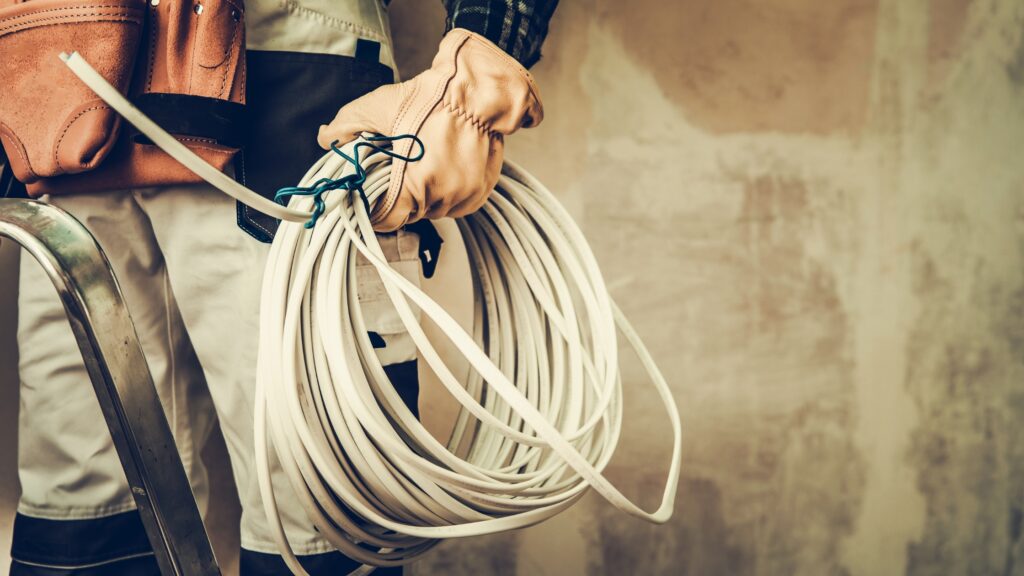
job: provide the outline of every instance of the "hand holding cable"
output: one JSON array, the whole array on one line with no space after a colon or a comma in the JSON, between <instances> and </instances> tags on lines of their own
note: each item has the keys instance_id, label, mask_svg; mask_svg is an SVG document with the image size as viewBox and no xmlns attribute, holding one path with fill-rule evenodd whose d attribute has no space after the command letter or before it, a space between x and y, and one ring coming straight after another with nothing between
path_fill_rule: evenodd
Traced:
<instances>
[{"instance_id":1,"label":"hand holding cable","mask_svg":"<svg viewBox=\"0 0 1024 576\"><path fill-rule=\"evenodd\" d=\"M609 296L595 258L578 227L550 191L525 172L506 160L491 194L484 194L484 209L457 220L473 266L476 312L470 332L386 262L370 218L389 197L403 161L381 146L357 163L356 141L320 158L298 185L315 193L293 194L287 208L264 199L220 173L146 118L76 55L67 64L106 101L158 145L216 187L249 204L266 203L285 219L271 248L263 283L255 429L257 476L273 534L290 569L305 574L289 546L277 509L270 465L275 455L311 521L325 538L350 557L374 566L403 565L444 538L473 536L526 527L541 522L570 507L592 488L623 512L654 522L666 522L673 512L681 458L681 423L670 389L645 347ZM661 502L653 512L640 509L603 475L621 436L623 394L616 327L636 351L667 412L672 430L673 450ZM436 441L406 407L391 384L369 340L359 301L356 260L360 255L372 265L423 359L462 408L448 445ZM437 324L472 368L468 377L459 380L420 327L414 307ZM366 203L348 187L318 190L325 182L348 182L354 174ZM412 138L397 152L409 161ZM303 226L318 210L323 213L312 227Z\"/></svg>"},{"instance_id":2,"label":"hand holding cable","mask_svg":"<svg viewBox=\"0 0 1024 576\"><path fill-rule=\"evenodd\" d=\"M376 231L392 231L422 218L461 217L480 209L497 182L503 160L504 136L539 124L543 117L543 109L538 90L529 71L484 37L456 27L446 35L430 68L407 82L384 86L344 106L330 124L321 127L317 141L327 150L335 142L348 143L364 132L379 134L417 136L424 144L426 154L416 163L394 160L389 189L370 214ZM398 142L393 149L401 156L414 155L413 142Z\"/></svg>"}]
</instances>

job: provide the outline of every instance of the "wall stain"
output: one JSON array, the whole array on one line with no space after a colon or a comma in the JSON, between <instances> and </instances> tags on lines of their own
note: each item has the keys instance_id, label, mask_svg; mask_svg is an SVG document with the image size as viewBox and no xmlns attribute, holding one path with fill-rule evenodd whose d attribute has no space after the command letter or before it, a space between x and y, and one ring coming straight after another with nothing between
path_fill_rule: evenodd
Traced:
<instances>
[{"instance_id":1,"label":"wall stain","mask_svg":"<svg viewBox=\"0 0 1024 576\"><path fill-rule=\"evenodd\" d=\"M802 181L790 177L771 175L759 175L744 183L741 213L737 220L743 244L758 268L776 270L784 267L789 268L800 263L803 249L802 241L794 228L800 227L800 220L807 208L807 187ZM810 303L792 298L793 284L784 280L786 275L779 278L757 274L750 285L752 298L750 318L761 328L769 328L776 325L786 317L800 314L802 306ZM797 278L796 282L804 282L807 278ZM829 294L828 287L824 291L816 294ZM836 306L835 300L824 305ZM827 282L827 278L816 280Z\"/></svg>"},{"instance_id":2,"label":"wall stain","mask_svg":"<svg viewBox=\"0 0 1024 576\"><path fill-rule=\"evenodd\" d=\"M1006 73L1011 82L1018 88L1024 87L1024 33L1019 38L1017 47L1011 59L1006 65Z\"/></svg>"},{"instance_id":3,"label":"wall stain","mask_svg":"<svg viewBox=\"0 0 1024 576\"><path fill-rule=\"evenodd\" d=\"M929 24L927 54L928 62L928 85L934 91L941 91L941 85L949 71L949 67L957 60L961 53L962 40L968 20L968 11L974 0L930 0L928 15Z\"/></svg>"},{"instance_id":4,"label":"wall stain","mask_svg":"<svg viewBox=\"0 0 1024 576\"><path fill-rule=\"evenodd\" d=\"M723 514L721 488L711 479L695 477L684 479L680 486L675 513L680 520L665 526L657 526L628 517L603 502L595 507L590 537L595 554L589 557L588 574L632 574L677 576L715 574L740 576L754 572L753 545L734 542L739 535ZM635 472L623 470L621 474L612 472L621 482L628 478L628 493L661 493L663 479L659 474L637 478Z\"/></svg>"},{"instance_id":5,"label":"wall stain","mask_svg":"<svg viewBox=\"0 0 1024 576\"><path fill-rule=\"evenodd\" d=\"M1010 509L1009 520L1010 544L1007 548L1005 565L1002 573L1006 576L1013 574L1016 561L1022 542L1021 536L1022 534L1022 520L1024 520L1024 512L1018 507L1013 507Z\"/></svg>"},{"instance_id":6,"label":"wall stain","mask_svg":"<svg viewBox=\"0 0 1024 576\"><path fill-rule=\"evenodd\" d=\"M907 574L917 576L951 574L984 574L1011 573L1020 535L1020 511L1024 501L1024 482L1019 469L1024 453L1024 433L1017 424L1024 416L1019 404L1019 382L1024 373L1024 359L1013 336L991 329L1007 317L1013 317L1016 296L1004 297L1001 274L988 269L982 256L959 262L960 250L944 251L940 260L927 241L919 240L913 248L913 288L919 300L921 311L908 340L908 387L920 408L920 425L913 435L908 457L918 471L918 486L926 500L926 521L921 540L909 544ZM954 274L947 271L952 265L961 270L965 262L973 274ZM973 305L967 310L956 303L966 295ZM1000 523L991 521L996 518L1008 518Z\"/></svg>"},{"instance_id":7,"label":"wall stain","mask_svg":"<svg viewBox=\"0 0 1024 576\"><path fill-rule=\"evenodd\" d=\"M595 16L620 38L637 64L646 67L656 78L664 94L684 109L688 120L705 129L717 132L765 131L827 133L838 131L859 131L865 119L873 55L877 0L863 0L759 2L754 0L685 0L669 4L656 0L633 1L599 0Z\"/></svg>"},{"instance_id":8,"label":"wall stain","mask_svg":"<svg viewBox=\"0 0 1024 576\"><path fill-rule=\"evenodd\" d=\"M536 128L521 130L507 140L506 156L526 166L551 189L555 191L571 211L582 209L582 198L570 196L567 192L574 191L574 186L580 179L588 159L586 146L572 145L551 145L557 142L567 142L566 134L571 134L574 142L587 142L595 125L590 95L583 87L583 66L590 48L589 13L585 2L562 2L549 26L551 31L545 45L542 58L532 70L536 77L551 78L550 82L538 82L545 111L544 121Z\"/></svg>"},{"instance_id":9,"label":"wall stain","mask_svg":"<svg viewBox=\"0 0 1024 576\"><path fill-rule=\"evenodd\" d=\"M454 574L482 574L498 576L515 576L519 557L518 544L518 535L515 531L491 535L447 540L423 556L407 569L405 573L413 575Z\"/></svg>"},{"instance_id":10,"label":"wall stain","mask_svg":"<svg viewBox=\"0 0 1024 576\"><path fill-rule=\"evenodd\" d=\"M696 410L684 411L689 440L682 493L694 491L704 503L695 503L688 493L673 528L650 529L602 517L599 543L604 563L624 554L650 570L635 573L670 573L669 566L683 566L682 574L841 574L838 547L852 528L863 489L864 463L851 439L856 413L851 376L849 325L839 291L836 263L811 253L841 253L851 248L846 192L824 182L802 178L780 164L757 170L741 167L724 170L731 191L720 204L702 206L698 220L712 224L715 234L709 238L699 226L666 227L646 246L638 246L639 233L627 251L616 233L594 238L595 248L609 270L635 265L636 255L673 249L683 270L701 270L702 284L655 284L645 290L644 299L675 298L693 308L685 322L700 334L686 345L686 354L699 359L696 365L670 362L664 369L702 379L688 368L717 367L723 371L703 375L723 391ZM629 221L614 198L593 198L588 216L594 224ZM641 542L648 530L675 546L661 565L642 558L659 545ZM698 540L688 523L698 522L710 540ZM652 205L661 206L659 195L672 190L650 190ZM680 218L689 221L685 206L680 206ZM636 440L627 429L623 444Z\"/></svg>"},{"instance_id":11,"label":"wall stain","mask_svg":"<svg viewBox=\"0 0 1024 576\"><path fill-rule=\"evenodd\" d=\"M1009 534L1002 575L1008 576L1024 574L1024 485L1024 451L1019 447L1023 440L1017 426L1015 430L1015 444L1009 458L1007 475L1010 485L1008 489L1011 503L1008 511L1007 530ZM1024 381L1024 317L1024 286L1019 286L1002 299L1005 303L999 315L994 318L994 333L1006 342L1008 349L1007 356L1017 362L1010 377L1017 383ZM1019 422L1024 420L1024 386L1016 385L1008 387L1005 405L1012 421ZM1024 268L1024 260L1019 264ZM1020 239L1024 244L1024 236ZM998 293L995 298L1000 299Z\"/></svg>"}]
</instances>

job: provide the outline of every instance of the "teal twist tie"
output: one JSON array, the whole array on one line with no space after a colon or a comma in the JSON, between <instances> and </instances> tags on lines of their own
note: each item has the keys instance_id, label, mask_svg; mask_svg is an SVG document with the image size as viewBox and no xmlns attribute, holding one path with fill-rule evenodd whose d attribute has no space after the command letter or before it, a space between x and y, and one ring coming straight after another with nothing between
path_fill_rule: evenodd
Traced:
<instances>
[{"instance_id":1,"label":"teal twist tie","mask_svg":"<svg viewBox=\"0 0 1024 576\"><path fill-rule=\"evenodd\" d=\"M360 148L365 147L402 161L413 162L420 160L425 152L424 144L417 136L410 134L393 136L367 136L353 147L353 156L348 155L339 149L337 140L331 143L330 147L333 152L339 155L355 167L355 172L337 179L321 178L310 186L285 187L278 190L275 195L274 201L285 206L290 196L313 196L314 208L310 220L304 224L304 228L311 229L325 210L324 194L329 191L342 189L358 193L363 202L366 212L370 212L369 204L362 187L365 182L367 175L360 163ZM419 147L419 153L414 156L406 156L399 154L388 148L377 146L376 142L394 142L411 138Z\"/></svg>"}]
</instances>

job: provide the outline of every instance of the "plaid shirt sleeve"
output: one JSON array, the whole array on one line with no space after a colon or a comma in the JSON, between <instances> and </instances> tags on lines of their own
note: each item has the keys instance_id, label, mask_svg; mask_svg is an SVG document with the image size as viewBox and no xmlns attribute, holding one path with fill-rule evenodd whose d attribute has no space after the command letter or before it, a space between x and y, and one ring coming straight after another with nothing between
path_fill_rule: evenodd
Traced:
<instances>
[{"instance_id":1,"label":"plaid shirt sleeve","mask_svg":"<svg viewBox=\"0 0 1024 576\"><path fill-rule=\"evenodd\" d=\"M467 29L485 37L504 50L528 68L540 59L541 47L548 31L548 24L558 4L558 0L444 0L447 13L446 31L456 27Z\"/></svg>"}]
</instances>

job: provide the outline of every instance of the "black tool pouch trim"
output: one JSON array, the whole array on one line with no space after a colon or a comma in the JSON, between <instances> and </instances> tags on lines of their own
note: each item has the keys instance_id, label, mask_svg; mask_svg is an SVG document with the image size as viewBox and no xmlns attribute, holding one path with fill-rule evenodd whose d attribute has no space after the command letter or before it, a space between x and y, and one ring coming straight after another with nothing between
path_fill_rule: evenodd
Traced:
<instances>
[{"instance_id":1,"label":"black tool pouch trim","mask_svg":"<svg viewBox=\"0 0 1024 576\"><path fill-rule=\"evenodd\" d=\"M147 116L166 131L178 136L202 138L216 141L220 145L235 148L243 146L248 123L246 105L221 99L194 95L165 93L144 93L132 99L134 105ZM134 141L139 143L152 144L147 137L132 126L129 131Z\"/></svg>"},{"instance_id":2,"label":"black tool pouch trim","mask_svg":"<svg viewBox=\"0 0 1024 576\"><path fill-rule=\"evenodd\" d=\"M0 198L28 198L25 186L15 176L12 170L2 147L0 147Z\"/></svg>"}]
</instances>

